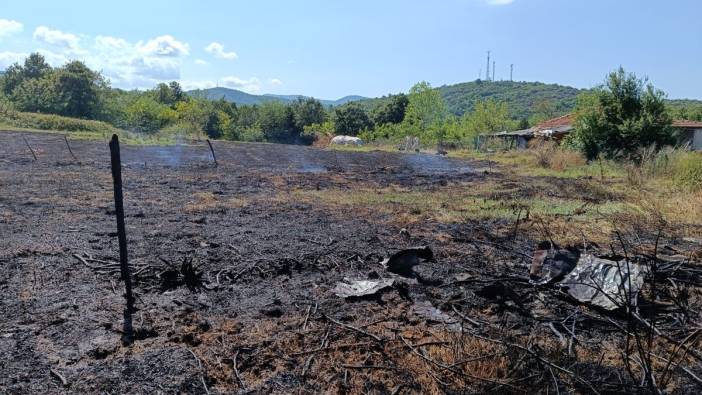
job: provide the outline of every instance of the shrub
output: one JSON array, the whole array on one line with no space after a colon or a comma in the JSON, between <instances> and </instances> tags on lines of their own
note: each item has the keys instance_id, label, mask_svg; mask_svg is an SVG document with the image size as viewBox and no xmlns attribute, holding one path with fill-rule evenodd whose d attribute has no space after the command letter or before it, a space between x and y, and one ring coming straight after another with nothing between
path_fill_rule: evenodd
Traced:
<instances>
[{"instance_id":1,"label":"shrub","mask_svg":"<svg viewBox=\"0 0 702 395\"><path fill-rule=\"evenodd\" d=\"M266 137L260 127L255 126L245 128L239 132L239 140L247 142L262 142L266 141Z\"/></svg>"},{"instance_id":2,"label":"shrub","mask_svg":"<svg viewBox=\"0 0 702 395\"><path fill-rule=\"evenodd\" d=\"M529 147L535 158L537 165L544 168L549 168L553 154L557 147L555 142L549 140L537 139L530 140Z\"/></svg>"},{"instance_id":3,"label":"shrub","mask_svg":"<svg viewBox=\"0 0 702 395\"><path fill-rule=\"evenodd\" d=\"M561 148L559 148L554 151L550 161L550 168L554 170L561 171L571 167L576 167L585 165L587 161L585 157L580 153L572 150Z\"/></svg>"},{"instance_id":4,"label":"shrub","mask_svg":"<svg viewBox=\"0 0 702 395\"><path fill-rule=\"evenodd\" d=\"M558 171L563 171L568 168L582 166L586 164L586 158L580 153L571 149L558 146L556 142L549 140L535 139L530 142L530 149L535 158L537 165L544 168L549 168Z\"/></svg>"}]
</instances>

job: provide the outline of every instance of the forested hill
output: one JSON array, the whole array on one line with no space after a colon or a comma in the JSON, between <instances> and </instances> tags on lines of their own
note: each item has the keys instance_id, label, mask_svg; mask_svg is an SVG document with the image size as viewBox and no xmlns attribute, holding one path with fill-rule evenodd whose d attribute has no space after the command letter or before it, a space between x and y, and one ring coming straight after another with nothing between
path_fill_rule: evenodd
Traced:
<instances>
[{"instance_id":1,"label":"forested hill","mask_svg":"<svg viewBox=\"0 0 702 395\"><path fill-rule=\"evenodd\" d=\"M290 103L300 98L306 98L306 96L298 95L276 95L272 94L256 95L247 93L239 90L221 87L199 90L192 90L187 93L192 96L203 97L212 100L224 99L230 102L236 103L238 105L246 105L261 104L270 101L278 101L286 103ZM366 99L365 97L353 95L349 95L336 100L318 100L325 106L337 106L345 104L352 101L356 101Z\"/></svg>"},{"instance_id":2,"label":"forested hill","mask_svg":"<svg viewBox=\"0 0 702 395\"><path fill-rule=\"evenodd\" d=\"M540 103L549 103L557 113L566 113L574 108L577 95L582 91L576 88L554 84L546 84L538 82L521 82L499 81L492 82L477 80L476 81L442 86L437 88L446 102L450 112L459 115L471 111L476 100L492 99L498 101L507 103L511 116L515 119L528 119L534 112Z\"/></svg>"},{"instance_id":3,"label":"forested hill","mask_svg":"<svg viewBox=\"0 0 702 395\"><path fill-rule=\"evenodd\" d=\"M475 81L441 86L437 88L447 105L449 112L459 116L472 110L476 101L492 99L499 102L506 102L512 119L528 119L533 115L546 109L554 115L560 115L569 112L575 107L576 97L582 90L576 88L554 84L548 84L537 82L483 81L477 80ZM360 101L363 106L370 109L388 100L388 96Z\"/></svg>"}]
</instances>

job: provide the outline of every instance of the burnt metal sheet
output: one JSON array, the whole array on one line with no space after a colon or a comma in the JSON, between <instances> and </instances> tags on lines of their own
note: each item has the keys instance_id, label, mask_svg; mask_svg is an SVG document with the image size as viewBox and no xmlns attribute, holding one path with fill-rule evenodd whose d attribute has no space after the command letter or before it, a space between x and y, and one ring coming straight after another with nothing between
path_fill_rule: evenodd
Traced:
<instances>
[{"instance_id":1,"label":"burnt metal sheet","mask_svg":"<svg viewBox=\"0 0 702 395\"><path fill-rule=\"evenodd\" d=\"M624 261L614 261L595 257L590 254L581 256L574 270L569 273L560 284L568 288L567 292L578 301L600 307L611 311L624 306L628 303L632 305L636 305L638 294L644 283L644 266Z\"/></svg>"}]
</instances>

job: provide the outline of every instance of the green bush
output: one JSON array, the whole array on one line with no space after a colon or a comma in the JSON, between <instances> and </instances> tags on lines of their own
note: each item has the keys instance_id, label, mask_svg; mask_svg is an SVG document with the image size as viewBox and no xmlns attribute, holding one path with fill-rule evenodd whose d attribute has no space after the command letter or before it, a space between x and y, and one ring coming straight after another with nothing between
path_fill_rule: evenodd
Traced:
<instances>
[{"instance_id":1,"label":"green bush","mask_svg":"<svg viewBox=\"0 0 702 395\"><path fill-rule=\"evenodd\" d=\"M239 131L238 136L240 141L251 142L262 142L267 141L266 137L260 127L256 126L251 126L253 127L249 127L242 129L244 130Z\"/></svg>"},{"instance_id":2,"label":"green bush","mask_svg":"<svg viewBox=\"0 0 702 395\"><path fill-rule=\"evenodd\" d=\"M45 130L50 131L85 132L112 133L118 131L113 126L101 121L84 120L56 115L35 113L11 112L4 115L0 115L0 122L7 124L9 126L20 128Z\"/></svg>"}]
</instances>

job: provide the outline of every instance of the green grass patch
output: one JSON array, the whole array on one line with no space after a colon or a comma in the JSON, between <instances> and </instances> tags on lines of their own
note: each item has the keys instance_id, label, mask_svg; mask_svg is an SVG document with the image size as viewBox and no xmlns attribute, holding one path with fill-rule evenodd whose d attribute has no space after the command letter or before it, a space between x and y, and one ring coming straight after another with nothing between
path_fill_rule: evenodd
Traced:
<instances>
[{"instance_id":1,"label":"green grass patch","mask_svg":"<svg viewBox=\"0 0 702 395\"><path fill-rule=\"evenodd\" d=\"M0 116L0 131L21 132L33 132L67 134L73 139L80 140L95 140L106 141L114 134L118 135L122 143L133 145L159 145L172 144L176 142L176 136L171 133L158 133L150 135L135 133L119 129L102 121L85 120L48 114L14 112Z\"/></svg>"}]
</instances>

